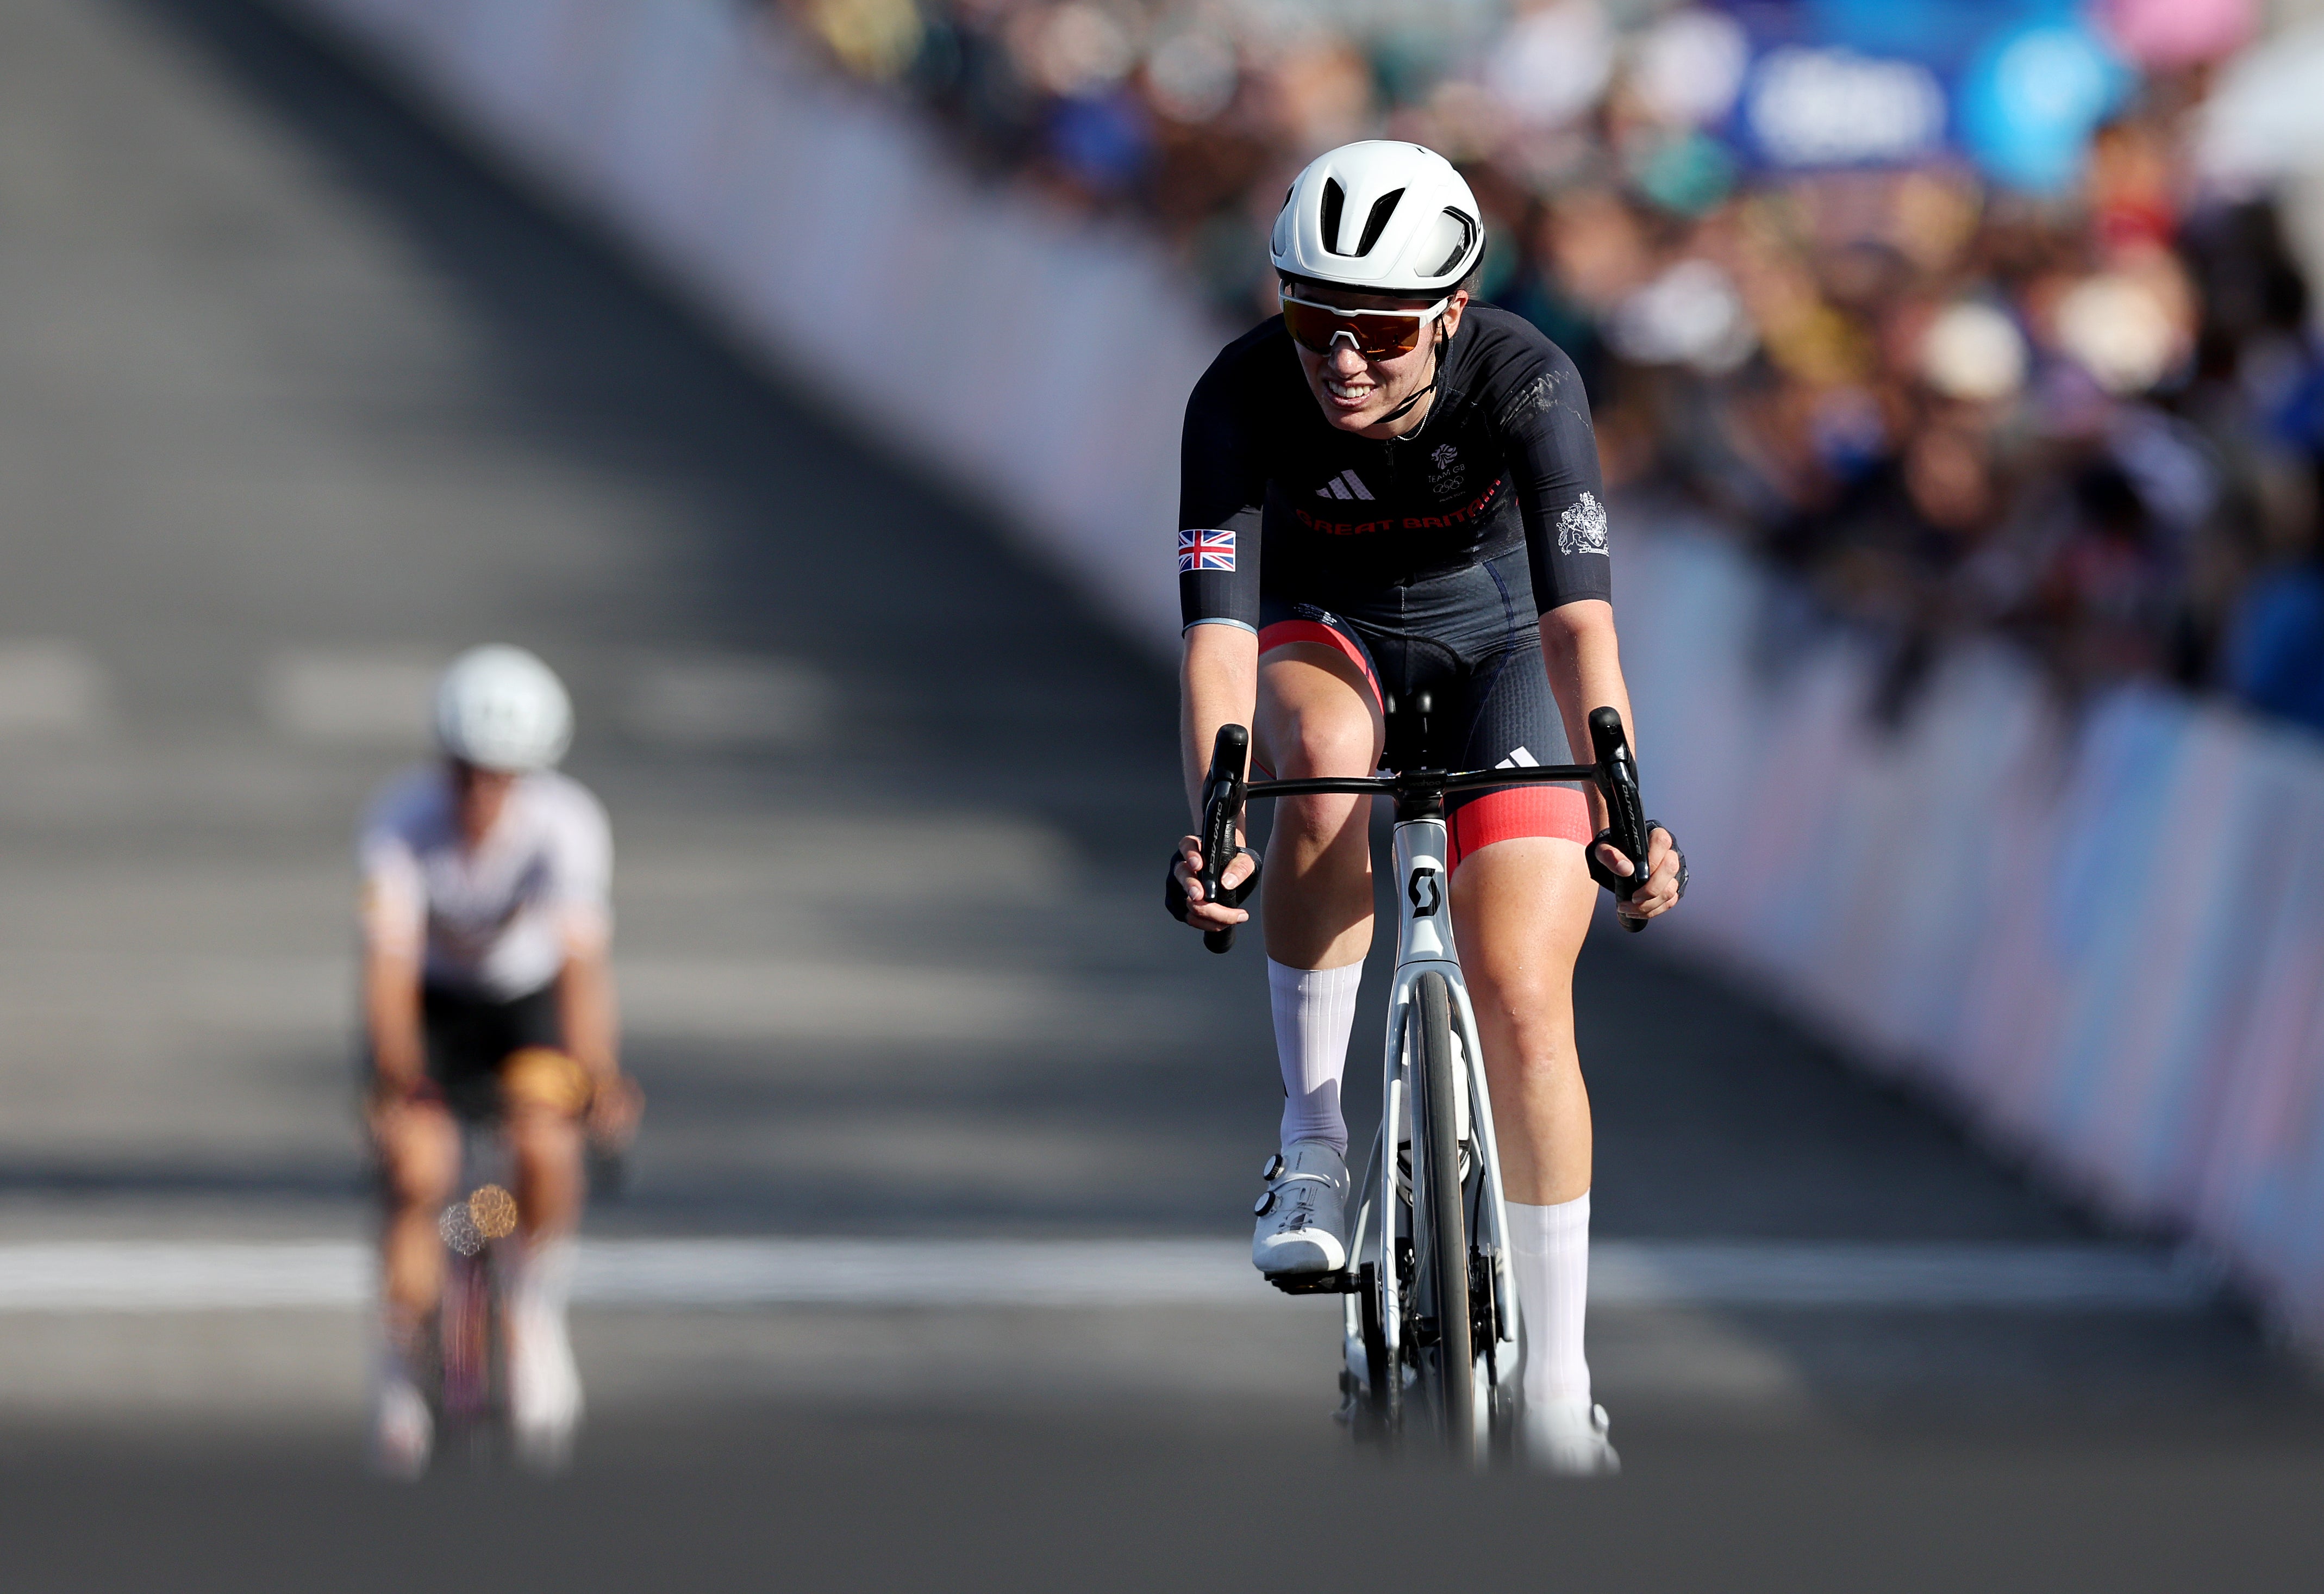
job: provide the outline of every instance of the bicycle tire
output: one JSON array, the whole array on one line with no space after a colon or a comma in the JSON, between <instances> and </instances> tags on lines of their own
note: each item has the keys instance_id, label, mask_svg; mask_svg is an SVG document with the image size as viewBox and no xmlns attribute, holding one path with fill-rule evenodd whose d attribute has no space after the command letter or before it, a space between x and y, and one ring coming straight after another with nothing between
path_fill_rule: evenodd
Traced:
<instances>
[{"instance_id":1,"label":"bicycle tire","mask_svg":"<svg viewBox=\"0 0 2324 1594\"><path fill-rule=\"evenodd\" d=\"M440 1357L443 1415L455 1427L473 1426L489 1416L493 1391L492 1358L493 1316L489 1281L483 1258L454 1255L447 1269L439 1307L438 1348Z\"/></svg>"},{"instance_id":2,"label":"bicycle tire","mask_svg":"<svg viewBox=\"0 0 2324 1594\"><path fill-rule=\"evenodd\" d=\"M1460 1159L1458 1093L1468 1088L1452 1038L1452 997L1444 976L1431 971L1416 980L1411 1021L1414 1027L1414 1098L1422 1110L1414 1151L1426 1162L1414 1180L1416 1195L1422 1197L1421 1228L1429 1251L1428 1272L1435 1313L1434 1367L1425 1380L1447 1443L1456 1455L1467 1456L1475 1442L1475 1403L1468 1239Z\"/></svg>"}]
</instances>

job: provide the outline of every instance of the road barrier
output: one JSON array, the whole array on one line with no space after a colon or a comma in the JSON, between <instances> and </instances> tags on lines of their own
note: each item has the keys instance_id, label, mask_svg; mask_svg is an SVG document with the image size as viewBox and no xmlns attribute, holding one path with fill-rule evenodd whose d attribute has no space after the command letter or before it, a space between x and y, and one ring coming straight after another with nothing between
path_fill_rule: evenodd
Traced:
<instances>
[{"instance_id":1,"label":"road barrier","mask_svg":"<svg viewBox=\"0 0 2324 1594\"><path fill-rule=\"evenodd\" d=\"M2152 690L2126 688L2068 718L2024 664L1996 645L1954 652L1894 726L1873 713L1879 656L1711 533L1674 530L1625 541L1618 577L1651 806L1687 839L1695 875L1686 911L1656 937L1738 966L1856 1043L1864 1059L1949 1098L1970 1121L2120 1220L2192 1237L2308 1340L2324 1345L2324 758L2314 740ZM1157 650L1175 648L1175 453L1184 397L1223 338L1138 236L1069 219L1028 196L969 180L908 110L802 63L762 10L709 0L298 0L420 89L493 153L598 222L779 370L813 384L984 500L1130 633Z\"/></svg>"},{"instance_id":2,"label":"road barrier","mask_svg":"<svg viewBox=\"0 0 2324 1594\"><path fill-rule=\"evenodd\" d=\"M2070 717L2025 662L1997 644L1957 648L1891 726L1874 711L1884 659L1868 641L1817 618L1794 590L1709 534L1666 532L1628 546L1620 572L1626 657L1640 723L1650 805L1688 840L1695 884L1668 934L1757 976L1854 1043L1858 1056L1950 1098L1974 1124L2118 1220L2193 1237L2306 1338L2324 1341L2324 748L2306 734L2145 687L2121 688Z\"/></svg>"}]
</instances>

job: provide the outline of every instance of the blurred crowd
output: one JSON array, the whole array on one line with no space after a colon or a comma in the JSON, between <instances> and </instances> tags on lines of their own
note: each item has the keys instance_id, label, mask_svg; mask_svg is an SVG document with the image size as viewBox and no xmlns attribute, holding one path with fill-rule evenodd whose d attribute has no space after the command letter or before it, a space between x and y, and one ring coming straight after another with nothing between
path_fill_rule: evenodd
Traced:
<instances>
[{"instance_id":1,"label":"blurred crowd","mask_svg":"<svg viewBox=\"0 0 2324 1594\"><path fill-rule=\"evenodd\" d=\"M2218 690L2324 730L2324 358L2296 241L2266 181L2224 181L2195 155L2223 67L2268 39L2259 0L1784 0L1721 5L1584 0L783 0L840 69L915 97L956 129L967 157L1092 216L1129 216L1164 235L1228 320L1243 324L1275 309L1265 238L1290 178L1313 153L1356 136L1408 137L1450 154L1471 178L1491 234L1480 296L1529 317L1576 358L1591 387L1609 483L1683 491L1889 644L1896 703L1947 637L1997 629L2021 639L2070 693L2135 675Z\"/></svg>"}]
</instances>

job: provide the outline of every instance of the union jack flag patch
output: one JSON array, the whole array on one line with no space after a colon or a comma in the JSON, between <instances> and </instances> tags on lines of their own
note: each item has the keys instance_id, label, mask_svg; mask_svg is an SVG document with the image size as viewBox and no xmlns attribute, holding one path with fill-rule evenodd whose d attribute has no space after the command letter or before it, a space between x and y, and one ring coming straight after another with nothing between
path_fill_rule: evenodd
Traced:
<instances>
[{"instance_id":1,"label":"union jack flag patch","mask_svg":"<svg viewBox=\"0 0 2324 1594\"><path fill-rule=\"evenodd\" d=\"M1233 572L1236 568L1236 532L1230 530L1180 530L1177 542L1179 572L1216 571Z\"/></svg>"}]
</instances>

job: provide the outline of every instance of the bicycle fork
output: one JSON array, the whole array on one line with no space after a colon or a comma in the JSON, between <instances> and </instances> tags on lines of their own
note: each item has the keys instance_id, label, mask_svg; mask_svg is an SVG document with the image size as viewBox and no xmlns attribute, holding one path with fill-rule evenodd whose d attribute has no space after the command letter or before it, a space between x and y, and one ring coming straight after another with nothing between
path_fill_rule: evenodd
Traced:
<instances>
[{"instance_id":1,"label":"bicycle fork","mask_svg":"<svg viewBox=\"0 0 2324 1594\"><path fill-rule=\"evenodd\" d=\"M1342 1302L1348 1369L1370 1388L1379 1372L1390 1381L1388 1389L1371 1388L1376 1406L1391 1412L1399 1406L1406 1322L1401 1263L1417 1238L1416 1202L1426 1199L1408 1172L1416 1076L1414 987L1425 973L1443 975L1452 998L1452 1036L1462 1057L1466 1085L1457 1099L1471 1256L1484 1258L1487 1273L1474 1304L1484 1313L1484 1355L1471 1359L1472 1376L1481 1381L1477 1404L1481 1430L1514 1399L1520 1334L1516 1298L1508 1275L1507 1213L1489 1091L1472 1006L1461 973L1450 916L1446 821L1434 815L1399 820L1394 826L1394 855L1398 905L1398 948L1387 1012L1381 1127L1350 1250L1351 1262L1360 1264L1368 1236L1377 1221L1377 1297L1385 1347L1384 1368L1370 1366L1360 1298L1351 1293ZM1461 1355L1466 1348L1438 1346L1440 1355Z\"/></svg>"}]
</instances>

